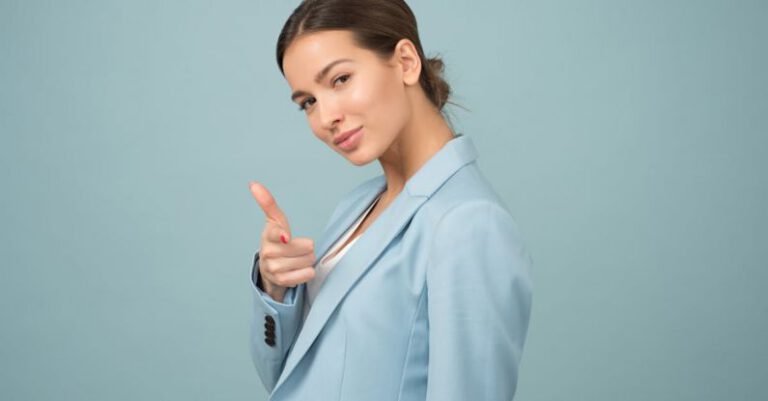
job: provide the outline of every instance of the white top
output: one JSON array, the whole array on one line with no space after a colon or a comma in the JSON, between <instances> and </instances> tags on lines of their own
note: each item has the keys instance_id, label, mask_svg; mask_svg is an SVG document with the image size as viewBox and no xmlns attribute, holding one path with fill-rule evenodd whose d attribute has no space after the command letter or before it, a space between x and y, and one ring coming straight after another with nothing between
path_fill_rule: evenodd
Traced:
<instances>
[{"instance_id":1,"label":"white top","mask_svg":"<svg viewBox=\"0 0 768 401\"><path fill-rule=\"evenodd\" d=\"M303 314L303 318L305 319L318 292L324 280L331 272L338 262L351 247L360 237L359 235L351 241L343 248L338 251L333 257L328 258L328 256L337 250L352 235L380 198L382 194L379 195L338 240L338 241L331 246L327 253L323 256L315 267L316 274L314 278L306 283L306 293Z\"/></svg>"}]
</instances>

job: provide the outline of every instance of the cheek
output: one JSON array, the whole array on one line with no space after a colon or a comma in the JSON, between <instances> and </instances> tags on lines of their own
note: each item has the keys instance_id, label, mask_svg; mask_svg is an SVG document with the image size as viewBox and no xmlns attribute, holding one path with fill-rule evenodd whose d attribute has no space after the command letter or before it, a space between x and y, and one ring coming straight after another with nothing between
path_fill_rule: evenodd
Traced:
<instances>
[{"instance_id":1,"label":"cheek","mask_svg":"<svg viewBox=\"0 0 768 401\"><path fill-rule=\"evenodd\" d=\"M315 136L315 137L324 142L328 140L326 131L322 127L319 120L313 115L309 116L307 120L311 130Z\"/></svg>"},{"instance_id":2,"label":"cheek","mask_svg":"<svg viewBox=\"0 0 768 401\"><path fill-rule=\"evenodd\" d=\"M347 108L352 114L366 116L362 123L374 128L381 128L390 131L401 125L407 109L406 97L403 86L383 78L376 80L368 80L352 88L347 99Z\"/></svg>"},{"instance_id":3,"label":"cheek","mask_svg":"<svg viewBox=\"0 0 768 401\"><path fill-rule=\"evenodd\" d=\"M345 102L345 109L354 114L362 114L377 107L377 98L380 96L377 93L377 88L369 82L359 82L352 87L344 98Z\"/></svg>"}]
</instances>

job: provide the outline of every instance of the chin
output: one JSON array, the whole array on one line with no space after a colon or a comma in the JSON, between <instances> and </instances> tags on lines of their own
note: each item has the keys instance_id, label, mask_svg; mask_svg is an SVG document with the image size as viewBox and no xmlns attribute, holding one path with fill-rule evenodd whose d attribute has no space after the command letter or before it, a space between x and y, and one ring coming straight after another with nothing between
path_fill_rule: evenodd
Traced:
<instances>
[{"instance_id":1,"label":"chin","mask_svg":"<svg viewBox=\"0 0 768 401\"><path fill-rule=\"evenodd\" d=\"M370 160L356 161L358 160L352 159L347 159L354 165L360 167L368 164L369 162L370 164Z\"/></svg>"},{"instance_id":2,"label":"chin","mask_svg":"<svg viewBox=\"0 0 768 401\"><path fill-rule=\"evenodd\" d=\"M363 150L359 149L351 154L344 154L343 156L353 164L357 166L363 166L368 164L377 159L376 157L371 157L367 154L361 151Z\"/></svg>"}]
</instances>

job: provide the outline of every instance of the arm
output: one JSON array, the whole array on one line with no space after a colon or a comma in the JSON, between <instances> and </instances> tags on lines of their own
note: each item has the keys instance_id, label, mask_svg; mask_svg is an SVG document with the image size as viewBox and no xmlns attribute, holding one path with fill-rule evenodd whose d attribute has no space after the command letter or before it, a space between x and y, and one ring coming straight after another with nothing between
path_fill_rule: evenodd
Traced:
<instances>
[{"instance_id":1,"label":"arm","mask_svg":"<svg viewBox=\"0 0 768 401\"><path fill-rule=\"evenodd\" d=\"M254 260L253 268L251 274L251 282L254 304L254 314L251 329L251 356L261 380L268 392L272 391L277 382L284 365L287 354L300 328L303 309L304 296L303 284L287 289L282 303L275 301L257 285L259 278L259 252L257 251ZM271 318L274 324L272 330L267 330L267 320ZM270 340L265 331L274 331L274 340Z\"/></svg>"},{"instance_id":2,"label":"arm","mask_svg":"<svg viewBox=\"0 0 768 401\"><path fill-rule=\"evenodd\" d=\"M429 335L429 358L427 401L479 400L490 401L511 401L515 393L521 356L529 322L532 294L532 282L530 272L532 260L523 243L514 221L507 211L498 204L485 201L472 201L460 205L448 211L438 223L431 247L427 271Z\"/></svg>"}]
</instances>

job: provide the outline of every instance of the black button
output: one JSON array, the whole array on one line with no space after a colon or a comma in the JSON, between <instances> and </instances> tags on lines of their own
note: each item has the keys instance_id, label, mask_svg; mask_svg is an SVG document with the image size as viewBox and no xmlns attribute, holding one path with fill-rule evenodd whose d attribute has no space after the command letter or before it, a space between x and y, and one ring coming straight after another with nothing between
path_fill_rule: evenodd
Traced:
<instances>
[{"instance_id":1,"label":"black button","mask_svg":"<svg viewBox=\"0 0 768 401\"><path fill-rule=\"evenodd\" d=\"M274 324L275 323L273 318L271 317L273 316L267 315L266 314L265 319L266 321L272 324Z\"/></svg>"},{"instance_id":2,"label":"black button","mask_svg":"<svg viewBox=\"0 0 768 401\"><path fill-rule=\"evenodd\" d=\"M276 346L275 345L275 339L273 338L267 338L266 340L265 338L265 343L272 347Z\"/></svg>"},{"instance_id":3,"label":"black button","mask_svg":"<svg viewBox=\"0 0 768 401\"><path fill-rule=\"evenodd\" d=\"M266 329L270 330L274 330L275 328L275 327L274 323L272 323L266 322L264 326L265 326Z\"/></svg>"},{"instance_id":4,"label":"black button","mask_svg":"<svg viewBox=\"0 0 768 401\"><path fill-rule=\"evenodd\" d=\"M275 338L275 332L273 331L267 330L266 329L264 333L266 337L271 338Z\"/></svg>"}]
</instances>

